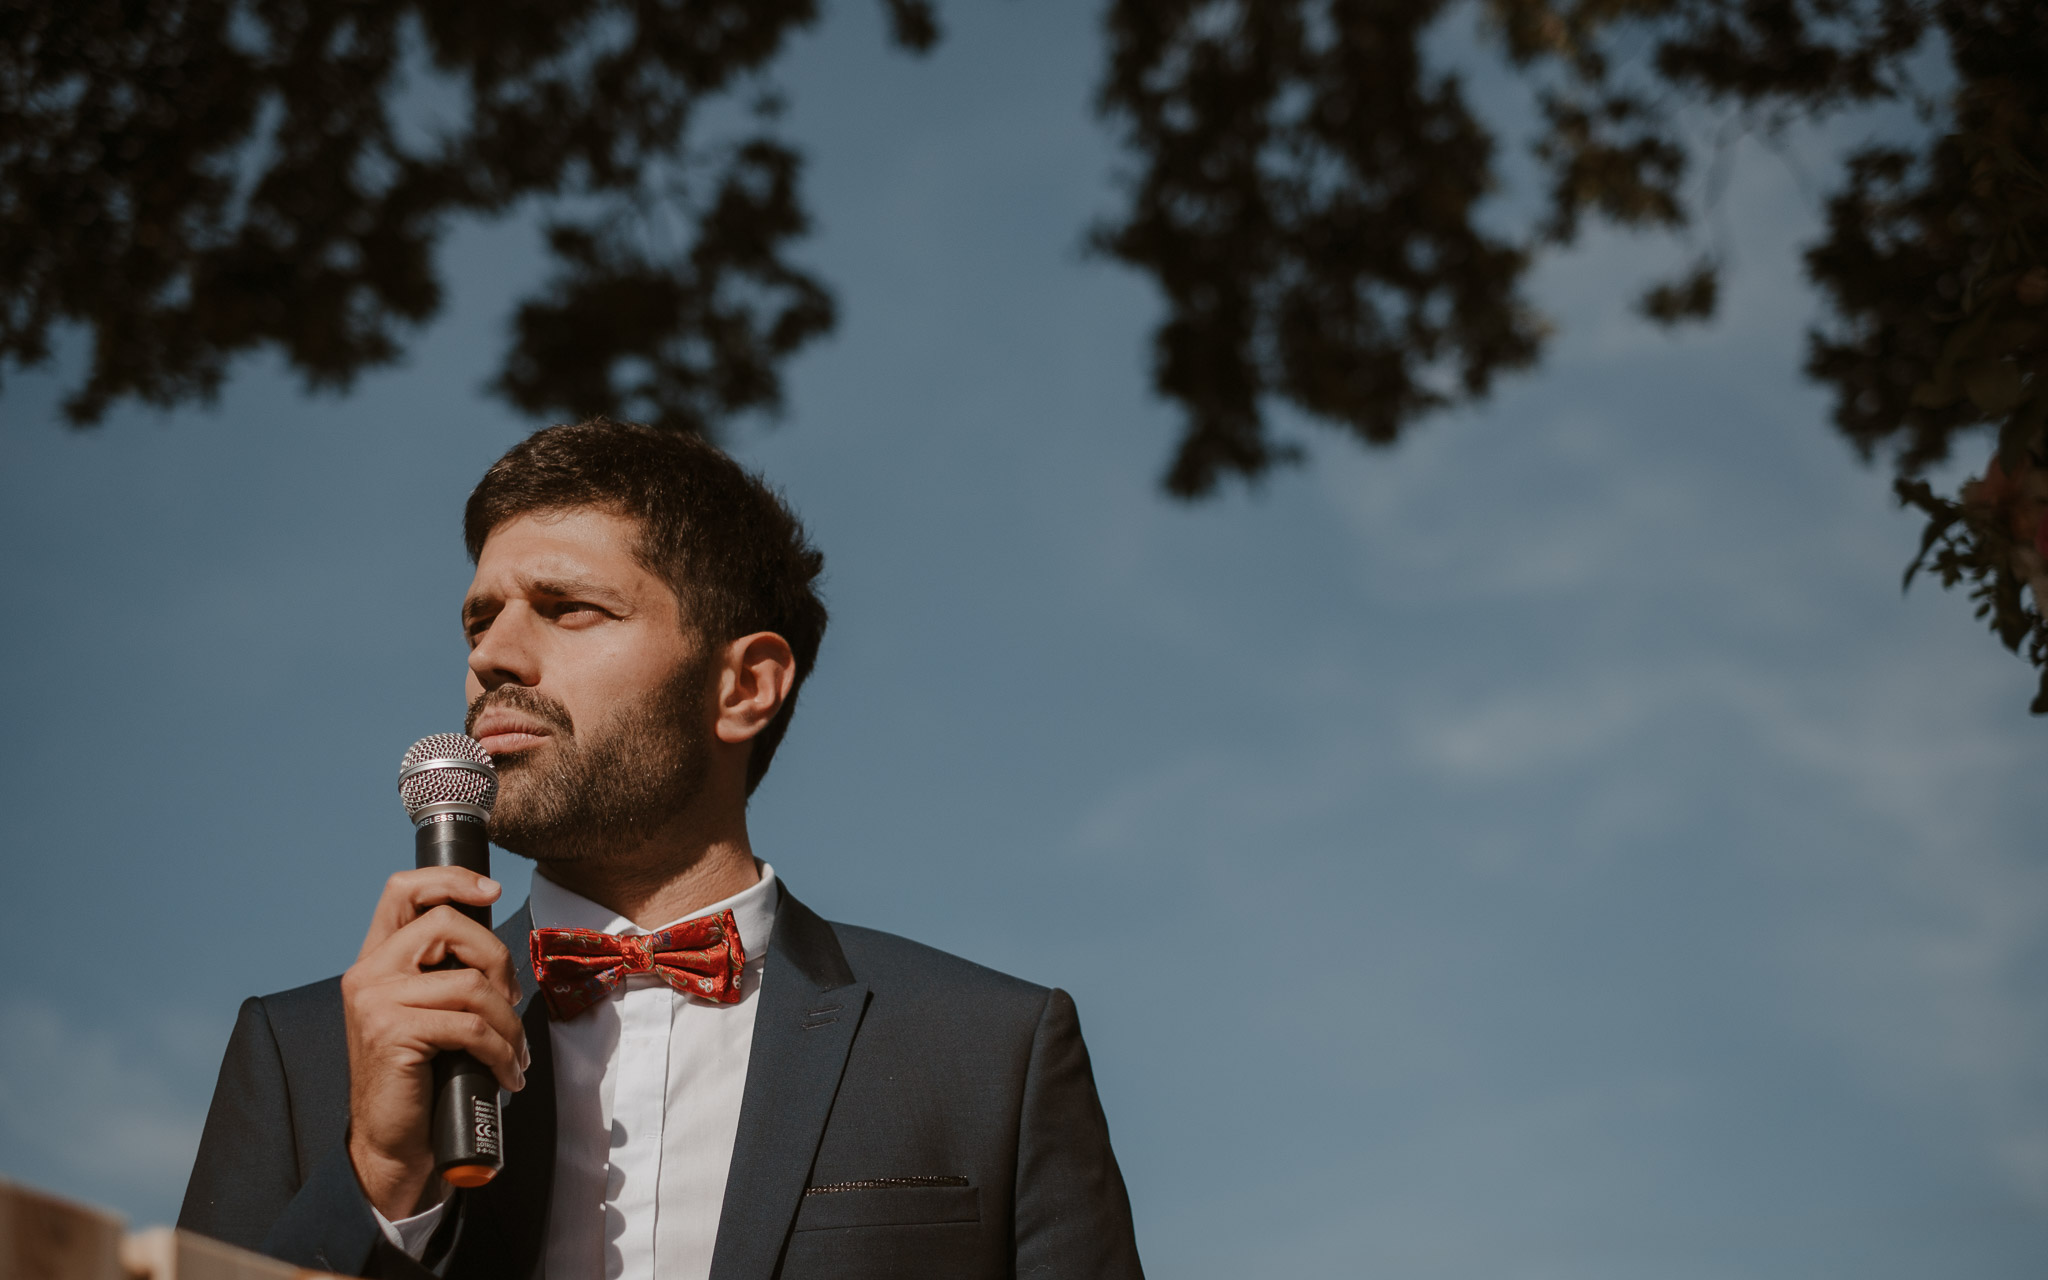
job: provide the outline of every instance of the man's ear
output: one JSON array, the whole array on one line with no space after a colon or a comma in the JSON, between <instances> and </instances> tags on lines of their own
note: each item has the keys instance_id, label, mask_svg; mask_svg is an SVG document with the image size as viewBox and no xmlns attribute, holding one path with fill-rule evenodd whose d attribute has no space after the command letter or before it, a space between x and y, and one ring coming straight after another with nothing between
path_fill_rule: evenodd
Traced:
<instances>
[{"instance_id":1,"label":"man's ear","mask_svg":"<svg viewBox=\"0 0 2048 1280\"><path fill-rule=\"evenodd\" d=\"M758 632L738 639L725 646L718 681L715 732L720 741L735 744L748 741L765 729L780 711L795 684L796 671L793 653L785 638L773 632Z\"/></svg>"}]
</instances>

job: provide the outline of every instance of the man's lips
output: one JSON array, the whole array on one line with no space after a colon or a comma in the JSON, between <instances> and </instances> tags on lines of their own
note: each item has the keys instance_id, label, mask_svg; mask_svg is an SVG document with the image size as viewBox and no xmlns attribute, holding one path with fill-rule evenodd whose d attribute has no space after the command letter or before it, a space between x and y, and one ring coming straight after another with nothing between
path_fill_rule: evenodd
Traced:
<instances>
[{"instance_id":1,"label":"man's lips","mask_svg":"<svg viewBox=\"0 0 2048 1280\"><path fill-rule=\"evenodd\" d=\"M498 755L513 753L536 745L549 735L550 731L544 726L521 717L497 713L485 713L474 726L473 735L489 754Z\"/></svg>"}]
</instances>

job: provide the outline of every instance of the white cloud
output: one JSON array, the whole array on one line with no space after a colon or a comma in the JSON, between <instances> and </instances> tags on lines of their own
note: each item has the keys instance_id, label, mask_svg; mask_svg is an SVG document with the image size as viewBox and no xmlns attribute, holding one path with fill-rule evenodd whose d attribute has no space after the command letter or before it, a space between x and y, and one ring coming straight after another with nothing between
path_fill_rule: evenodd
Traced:
<instances>
[{"instance_id":1,"label":"white cloud","mask_svg":"<svg viewBox=\"0 0 2048 1280\"><path fill-rule=\"evenodd\" d=\"M197 1082L208 1081L226 1036L211 1021L164 1017L144 1025L92 1026L43 1004L20 1002L0 1010L8 1035L0 1043L0 1125L9 1176L124 1211L140 1221L169 1220L182 1196L204 1120L206 1096Z\"/></svg>"},{"instance_id":2,"label":"white cloud","mask_svg":"<svg viewBox=\"0 0 2048 1280\"><path fill-rule=\"evenodd\" d=\"M1514 691L1462 709L1442 710L1439 701L1426 717L1418 715L1409 730L1418 760L1458 779L1489 780L1526 776L1530 773L1580 769L1590 755L1610 748L1642 724L1663 700L1664 681L1630 676L1599 676L1587 686Z\"/></svg>"}]
</instances>

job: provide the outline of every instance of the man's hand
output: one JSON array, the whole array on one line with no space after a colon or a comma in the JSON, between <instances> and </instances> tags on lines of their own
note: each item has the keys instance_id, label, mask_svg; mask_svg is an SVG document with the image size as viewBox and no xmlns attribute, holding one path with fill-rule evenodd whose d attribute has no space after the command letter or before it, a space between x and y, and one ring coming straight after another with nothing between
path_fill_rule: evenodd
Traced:
<instances>
[{"instance_id":1,"label":"man's hand","mask_svg":"<svg viewBox=\"0 0 2048 1280\"><path fill-rule=\"evenodd\" d=\"M444 1050L465 1050L492 1071L505 1089L521 1090L530 1059L522 1025L513 1010L520 996L508 950L490 931L443 903L490 904L502 893L498 883L457 867L432 867L394 874L387 882L357 961L342 977L350 1073L349 1153L357 1178L370 1202L389 1220L408 1217L433 1203L433 1160L429 1137L433 1056ZM429 968L450 955L468 967L437 971Z\"/></svg>"}]
</instances>

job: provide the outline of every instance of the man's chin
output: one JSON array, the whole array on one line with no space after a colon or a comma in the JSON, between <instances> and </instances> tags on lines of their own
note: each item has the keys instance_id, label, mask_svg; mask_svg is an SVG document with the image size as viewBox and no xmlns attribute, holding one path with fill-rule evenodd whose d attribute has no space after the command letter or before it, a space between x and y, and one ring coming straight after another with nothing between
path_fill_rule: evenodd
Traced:
<instances>
[{"instance_id":1,"label":"man's chin","mask_svg":"<svg viewBox=\"0 0 2048 1280\"><path fill-rule=\"evenodd\" d=\"M557 833L535 831L515 825L502 825L494 820L489 826L488 833L492 844L507 852L540 864L581 860L574 841L562 839Z\"/></svg>"}]
</instances>

